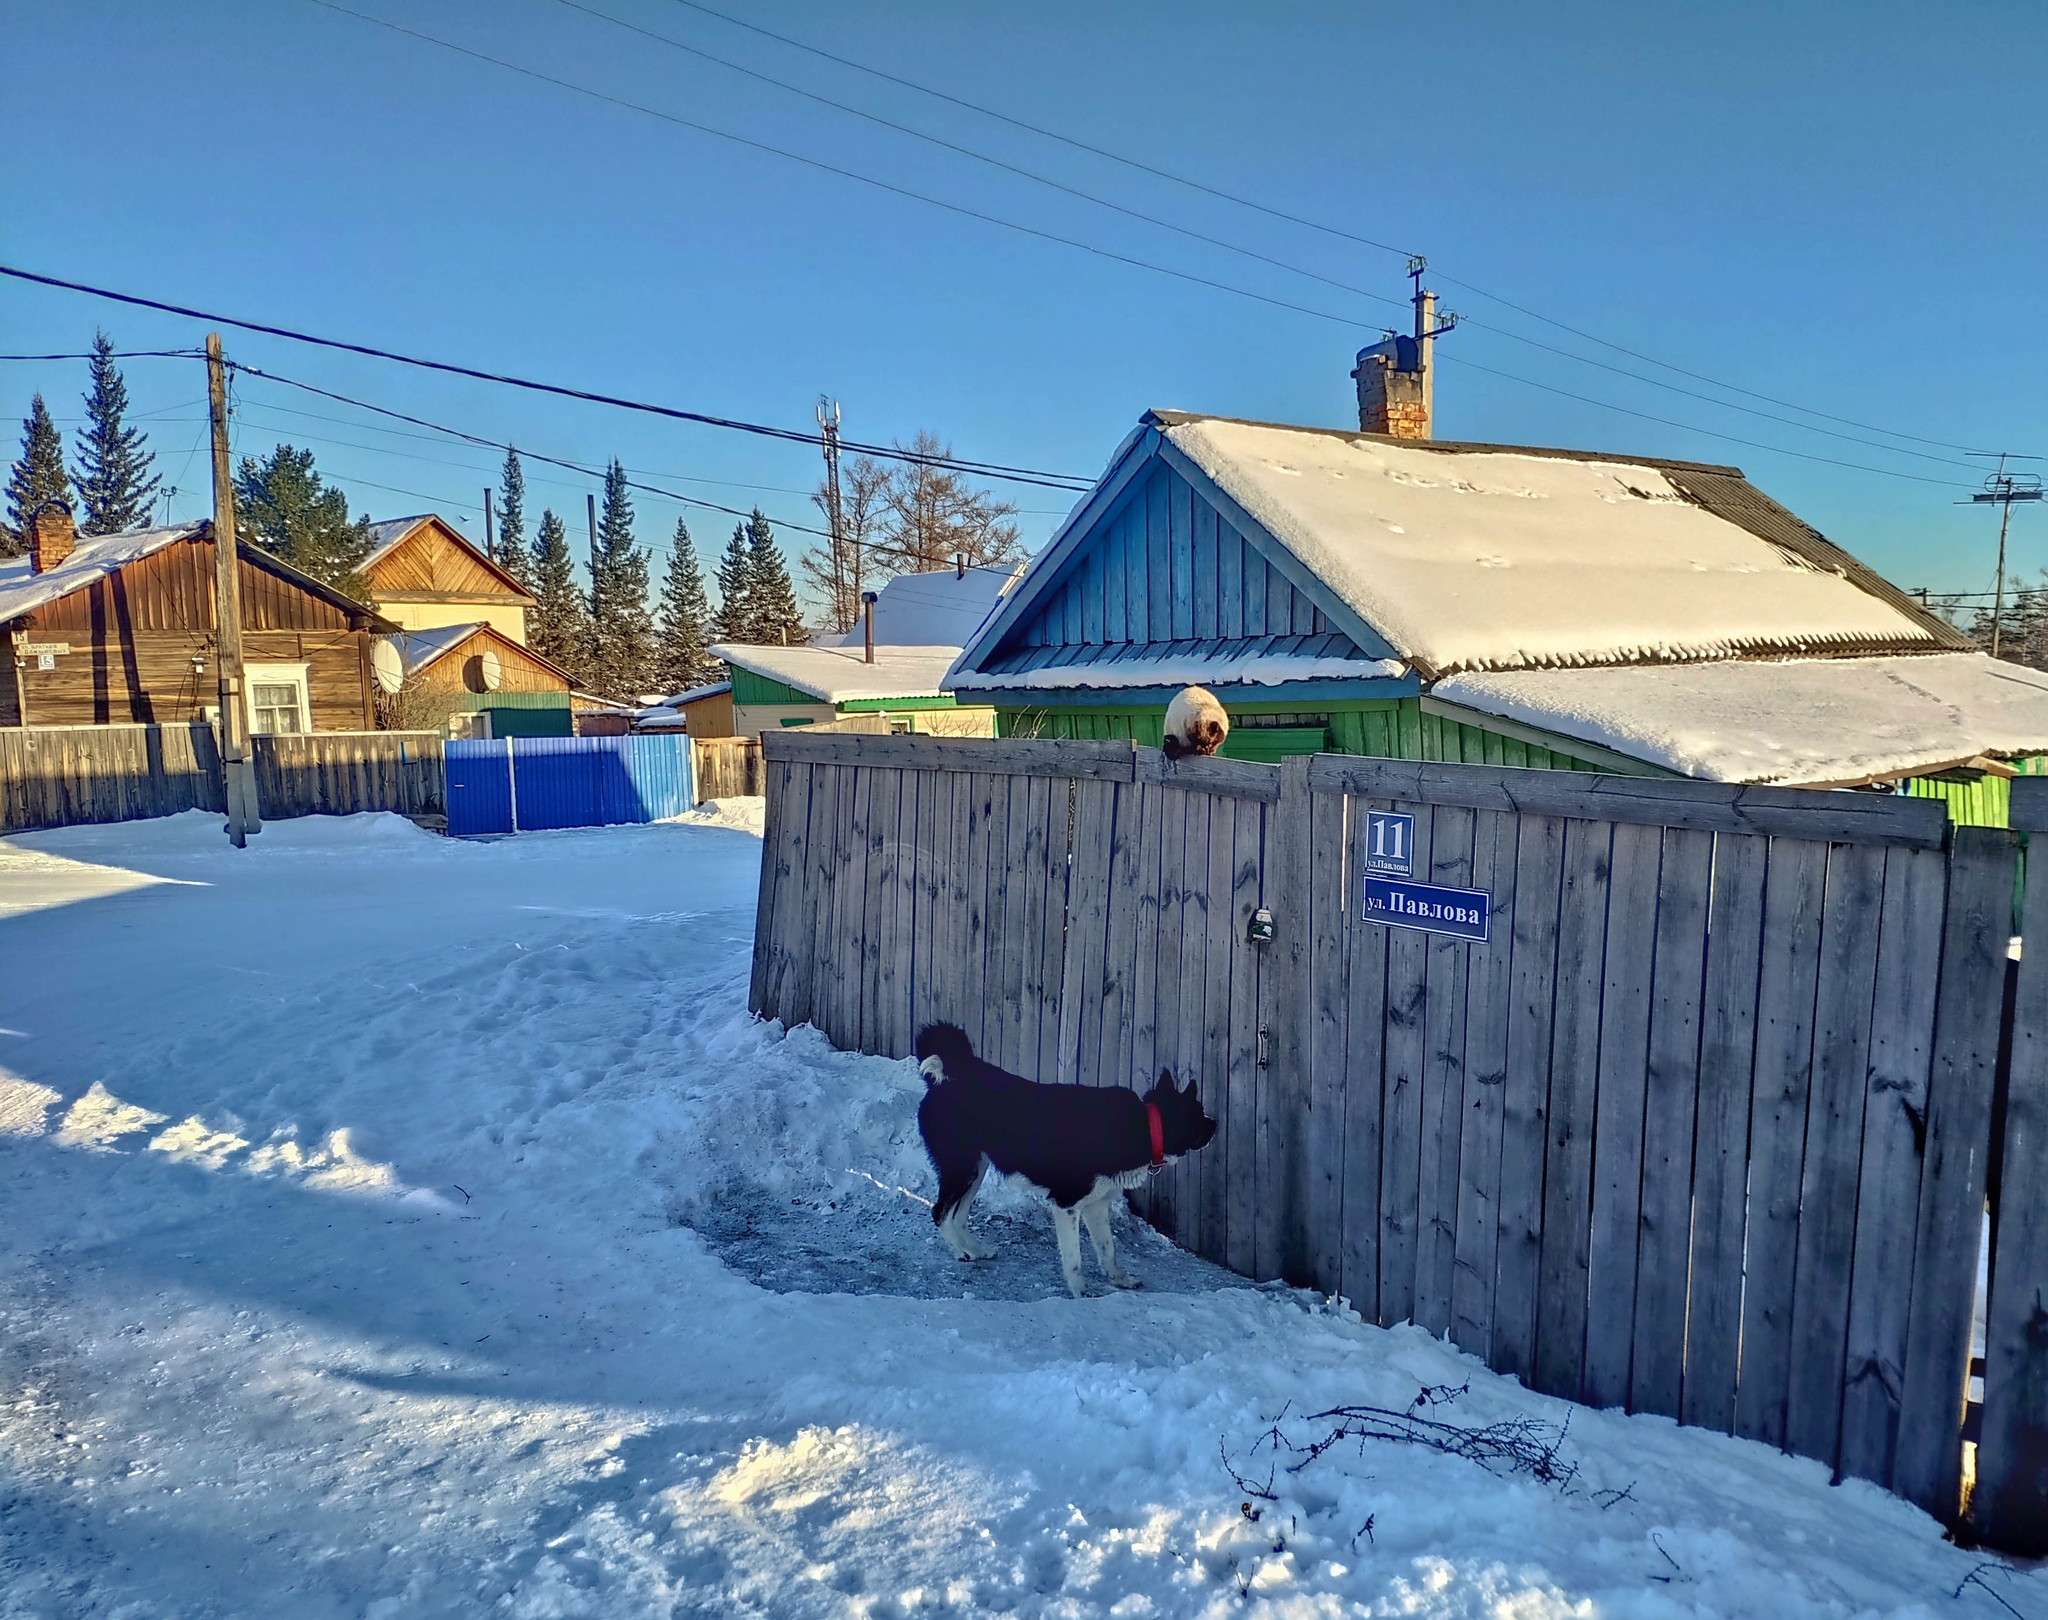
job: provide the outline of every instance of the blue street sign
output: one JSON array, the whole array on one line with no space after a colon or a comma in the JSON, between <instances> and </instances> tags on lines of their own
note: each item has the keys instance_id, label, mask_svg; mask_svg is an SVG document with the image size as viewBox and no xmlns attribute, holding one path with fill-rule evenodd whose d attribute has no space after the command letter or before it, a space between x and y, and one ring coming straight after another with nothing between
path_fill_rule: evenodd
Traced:
<instances>
[{"instance_id":1,"label":"blue street sign","mask_svg":"<svg viewBox=\"0 0 2048 1620\"><path fill-rule=\"evenodd\" d=\"M1369 811L1367 815L1366 868L1368 872L1404 878L1412 876L1414 844L1414 816L1404 813Z\"/></svg>"},{"instance_id":2,"label":"blue street sign","mask_svg":"<svg viewBox=\"0 0 2048 1620\"><path fill-rule=\"evenodd\" d=\"M1481 942L1487 940L1490 916L1489 892L1368 876L1364 878L1364 921L1446 935Z\"/></svg>"}]
</instances>

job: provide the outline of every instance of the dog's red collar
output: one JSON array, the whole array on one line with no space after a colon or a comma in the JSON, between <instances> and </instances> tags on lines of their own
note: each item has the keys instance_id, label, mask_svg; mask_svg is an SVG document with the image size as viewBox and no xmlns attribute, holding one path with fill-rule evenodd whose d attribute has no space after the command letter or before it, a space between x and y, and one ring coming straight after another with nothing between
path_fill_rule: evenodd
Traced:
<instances>
[{"instance_id":1,"label":"dog's red collar","mask_svg":"<svg viewBox=\"0 0 2048 1620\"><path fill-rule=\"evenodd\" d=\"M1150 1167L1155 1171L1163 1167L1165 1162L1163 1124L1159 1106L1148 1101L1145 1105L1148 1123L1150 1142Z\"/></svg>"}]
</instances>

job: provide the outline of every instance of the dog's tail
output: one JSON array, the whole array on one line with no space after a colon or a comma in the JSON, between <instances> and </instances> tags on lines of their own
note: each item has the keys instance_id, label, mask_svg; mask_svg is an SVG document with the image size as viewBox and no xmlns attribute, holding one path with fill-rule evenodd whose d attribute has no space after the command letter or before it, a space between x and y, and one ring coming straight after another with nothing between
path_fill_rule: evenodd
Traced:
<instances>
[{"instance_id":1,"label":"dog's tail","mask_svg":"<svg viewBox=\"0 0 2048 1620\"><path fill-rule=\"evenodd\" d=\"M964 1075L974 1058L971 1042L963 1030L949 1022L927 1025L917 1033L914 1044L914 1053L920 1060L920 1072L929 1088L948 1078L949 1073Z\"/></svg>"}]
</instances>

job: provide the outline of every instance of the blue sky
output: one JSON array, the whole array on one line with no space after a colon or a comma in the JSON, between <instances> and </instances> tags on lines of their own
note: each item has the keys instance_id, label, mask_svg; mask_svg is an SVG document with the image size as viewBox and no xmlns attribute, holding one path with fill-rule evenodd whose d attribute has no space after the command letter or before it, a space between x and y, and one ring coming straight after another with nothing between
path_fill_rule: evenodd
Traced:
<instances>
[{"instance_id":1,"label":"blue sky","mask_svg":"<svg viewBox=\"0 0 2048 1620\"><path fill-rule=\"evenodd\" d=\"M1148 405L1335 426L1353 423L1350 358L1402 309L1166 231L779 90L590 15L596 10L1179 225L1396 302L1408 291L1401 255L1271 219L804 54L672 0L343 0L348 6L593 89L1043 231L1324 312L1309 316L1009 230L543 83L300 0L189 0L177 6L75 1L7 12L9 58L42 65L36 94L0 97L0 260L26 268L392 348L738 418L806 428L821 390L842 399L848 436L883 441L933 429L965 456L1092 475ZM2042 292L2048 233L2034 189L2048 136L2048 9L2020 4L1437 5L825 5L712 0L766 27L1259 202L1429 257L1442 300L1473 320L1439 348L1438 436L1619 450L1727 462L1904 585L1979 591L1991 584L1995 522L1959 501L1980 475L1952 447L2048 451ZM228 331L232 356L348 394L566 458L626 465L706 499L810 523L815 451L532 396ZM241 389L237 452L298 441L375 516L436 508L476 533L495 455L379 430L359 412L250 381ZM0 351L78 349L102 322L125 349L195 343L196 323L0 283ZM194 361L130 362L133 398L185 514L204 506L203 377ZM8 453L33 388L75 419L83 366L0 364ZM1515 311L1499 298L1694 373L1884 431L1828 420L1661 370ZM2048 512L2015 516L2014 571L2030 580L2048 563ZM587 480L530 466L530 500L580 517ZM1016 489L1034 544L1056 525L1065 497ZM1513 340L1509 331L1709 396L1695 399ZM682 506L640 496L641 536L663 550ZM687 511L701 555L714 557L732 519Z\"/></svg>"}]
</instances>

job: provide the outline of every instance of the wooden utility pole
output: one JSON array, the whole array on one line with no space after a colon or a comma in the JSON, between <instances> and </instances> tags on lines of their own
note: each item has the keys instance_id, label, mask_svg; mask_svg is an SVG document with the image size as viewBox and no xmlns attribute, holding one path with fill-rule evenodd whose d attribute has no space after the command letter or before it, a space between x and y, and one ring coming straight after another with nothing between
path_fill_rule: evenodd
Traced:
<instances>
[{"instance_id":1,"label":"wooden utility pole","mask_svg":"<svg viewBox=\"0 0 2048 1620\"><path fill-rule=\"evenodd\" d=\"M262 830L249 733L249 716L244 689L236 525L227 428L225 373L220 336L213 332L206 339L211 426L214 507L213 534L216 569L216 659L219 705L218 737L224 780L228 836L238 849L246 846L247 837Z\"/></svg>"},{"instance_id":2,"label":"wooden utility pole","mask_svg":"<svg viewBox=\"0 0 2048 1620\"><path fill-rule=\"evenodd\" d=\"M858 544L853 545L850 560L850 579L846 576L849 564L843 525L839 453L839 429L841 414L838 402L821 395L816 410L816 418L820 426L827 477L825 485L833 578L841 589L843 601L853 602L856 616L864 599L861 556ZM836 617L842 603L836 601L833 605Z\"/></svg>"},{"instance_id":3,"label":"wooden utility pole","mask_svg":"<svg viewBox=\"0 0 2048 1620\"><path fill-rule=\"evenodd\" d=\"M483 516L487 557L495 563L497 556L493 525L492 491L487 486L483 493Z\"/></svg>"}]
</instances>

